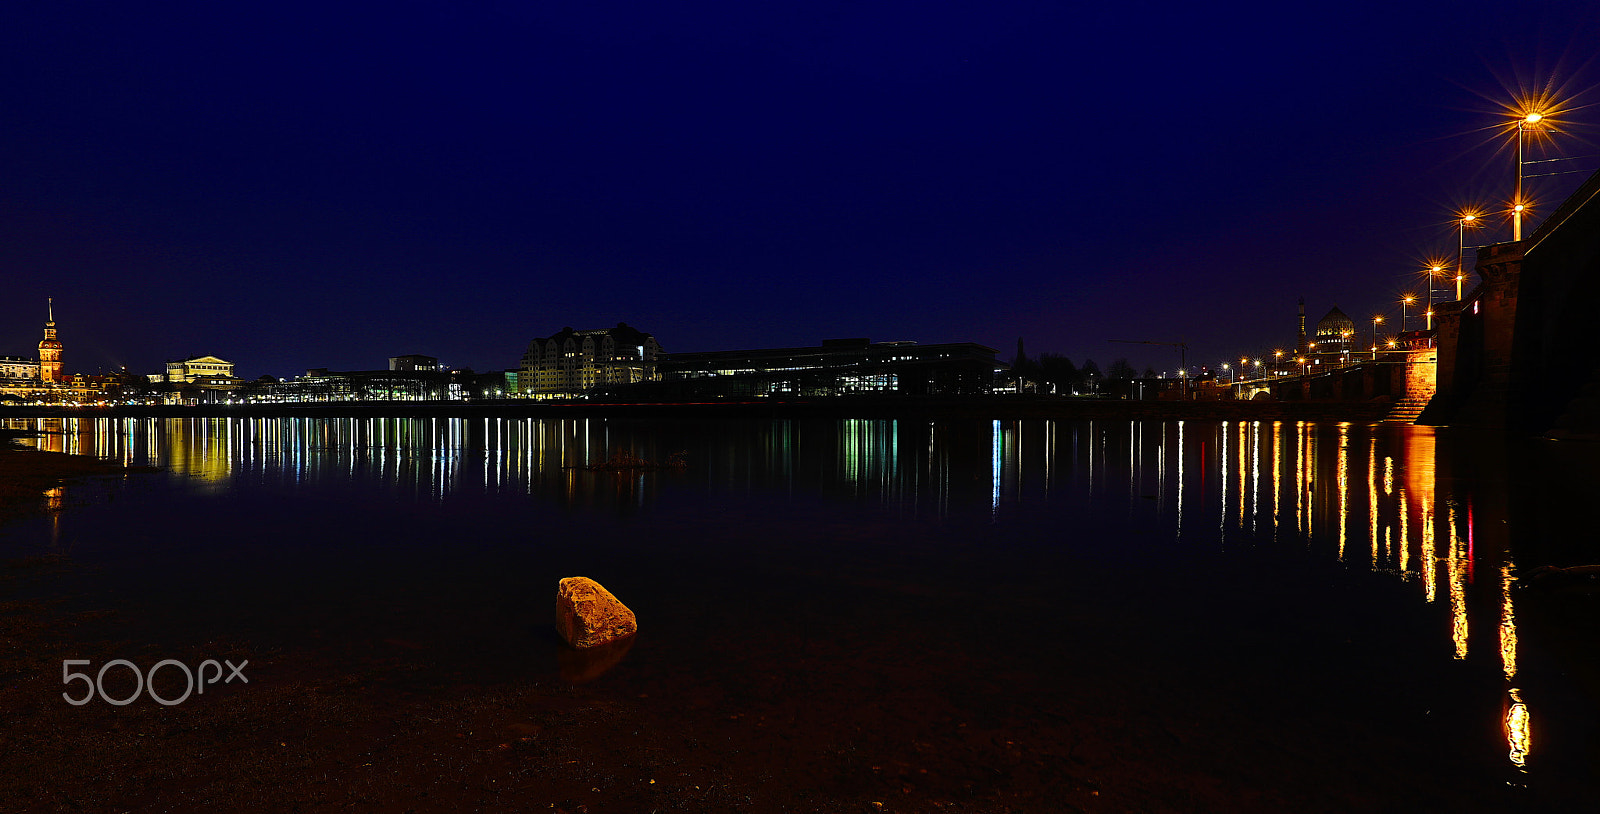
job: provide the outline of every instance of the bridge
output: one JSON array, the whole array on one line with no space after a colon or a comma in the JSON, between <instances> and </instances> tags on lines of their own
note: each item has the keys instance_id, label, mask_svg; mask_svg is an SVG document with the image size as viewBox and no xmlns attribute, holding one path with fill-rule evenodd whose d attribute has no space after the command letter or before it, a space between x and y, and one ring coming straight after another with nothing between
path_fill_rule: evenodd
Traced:
<instances>
[{"instance_id":1,"label":"bridge","mask_svg":"<svg viewBox=\"0 0 1600 814\"><path fill-rule=\"evenodd\" d=\"M1600 174L1596 172L1523 241L1490 245L1478 249L1475 267L1481 281L1462 301L1437 308L1437 394L1421 418L1421 423L1477 426L1564 437L1600 438L1600 356L1594 348L1595 305L1600 302Z\"/></svg>"}]
</instances>

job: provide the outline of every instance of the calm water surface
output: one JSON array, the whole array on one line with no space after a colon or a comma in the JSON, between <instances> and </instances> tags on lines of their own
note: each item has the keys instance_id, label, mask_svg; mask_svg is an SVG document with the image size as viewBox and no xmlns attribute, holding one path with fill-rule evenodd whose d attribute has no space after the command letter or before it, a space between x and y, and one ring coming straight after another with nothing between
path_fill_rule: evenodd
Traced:
<instances>
[{"instance_id":1,"label":"calm water surface","mask_svg":"<svg viewBox=\"0 0 1600 814\"><path fill-rule=\"evenodd\" d=\"M85 607L112 598L139 634L157 642L228 636L361 658L379 640L441 649L473 680L505 678L527 668L505 644L546 623L554 581L576 573L596 577L636 608L645 635L671 647L640 648L629 657L634 674L662 678L733 657L754 626L805 623L811 595L848 588L924 597L961 595L968 581L997 575L1045 607L1058 569L1085 562L1131 584L1148 575L1236 573L1227 590L1262 586L1261 597L1152 609L1201 623L1218 641L1258 635L1257 624L1292 614L1399 631L1399 647L1436 658L1452 684L1439 690L1440 710L1481 741L1467 751L1493 755L1506 783L1585 785L1597 764L1593 597L1527 591L1516 578L1534 566L1600 563L1592 520L1600 470L1592 447L1455 435L1427 428L1269 422L711 420L275 419L13 419L7 426L41 429L37 447L162 467L162 474L68 487L51 495L52 512L0 528L0 551L10 557L53 550L91 567L75 577ZM658 461L683 451L683 471L604 473L576 468L620 452ZM735 620L714 603L686 597L730 578L752 585ZM1243 670L1275 670L1270 643ZM971 557L924 556L974 546Z\"/></svg>"}]
</instances>

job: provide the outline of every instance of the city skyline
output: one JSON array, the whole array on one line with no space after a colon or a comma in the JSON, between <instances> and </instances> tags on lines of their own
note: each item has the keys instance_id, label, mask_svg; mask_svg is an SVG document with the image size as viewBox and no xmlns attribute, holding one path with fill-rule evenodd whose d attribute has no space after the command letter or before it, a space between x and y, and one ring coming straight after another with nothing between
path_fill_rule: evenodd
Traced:
<instances>
[{"instance_id":1,"label":"city skyline","mask_svg":"<svg viewBox=\"0 0 1600 814\"><path fill-rule=\"evenodd\" d=\"M1445 16L1419 4L1386 6L1384 13L1178 10L1150 19L1133 9L1061 14L1034 7L760 10L732 7L675 14L640 6L531 12L510 7L457 12L422 2L379 15L284 6L268 19L222 9L27 8L7 11L4 149L0 259L11 284L0 321L0 355L34 349L47 297L57 298L67 372L152 371L164 360L209 352L236 362L243 377L300 375L307 368L372 369L394 354L421 353L480 371L513 368L534 337L625 322L654 333L667 353L807 345L832 337L984 343L1008 358L1019 336L1029 349L1171 371L1177 354L1108 340L1185 341L1191 368L1292 340L1295 303L1303 296L1315 316L1338 304L1360 322L1381 307L1394 316L1409 273L1456 246L1455 208L1510 198L1513 167L1496 104L1552 76L1562 94L1594 102L1595 67L1582 47L1600 28L1582 9L1536 8L1515 15L1470 3ZM1590 109L1573 111L1561 154L1596 153ZM1535 195L1568 182L1558 176L1530 182ZM1509 240L1509 227L1495 222L1482 237ZM1557 203L1538 200L1531 228Z\"/></svg>"}]
</instances>

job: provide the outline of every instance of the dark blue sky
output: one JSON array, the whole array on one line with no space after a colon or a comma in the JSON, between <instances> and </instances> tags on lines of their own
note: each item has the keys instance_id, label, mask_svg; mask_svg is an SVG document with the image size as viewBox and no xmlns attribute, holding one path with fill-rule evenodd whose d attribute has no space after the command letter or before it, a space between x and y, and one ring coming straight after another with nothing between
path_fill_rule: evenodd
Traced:
<instances>
[{"instance_id":1,"label":"dark blue sky","mask_svg":"<svg viewBox=\"0 0 1600 814\"><path fill-rule=\"evenodd\" d=\"M383 367L387 356L419 352L481 370L514 367L531 337L625 321L653 333L668 351L811 344L828 337L985 342L1009 359L1020 335L1031 351L1175 369L1176 353L1107 339L1186 341L1197 364L1292 343L1296 298L1305 297L1313 321L1335 303L1361 322L1392 303L1426 254L1455 251L1452 205L1510 198L1512 159L1484 131L1518 79L1596 86L1600 15L1592 3L1393 2L1290 9L1291 4L824 3L457 3L396 1L379 4L8 3L0 13L0 308L0 355L34 355L47 296L54 296L69 371L154 370L163 359L209 353L234 361L240 376ZM1567 154L1594 154L1600 107L1575 111Z\"/></svg>"}]
</instances>

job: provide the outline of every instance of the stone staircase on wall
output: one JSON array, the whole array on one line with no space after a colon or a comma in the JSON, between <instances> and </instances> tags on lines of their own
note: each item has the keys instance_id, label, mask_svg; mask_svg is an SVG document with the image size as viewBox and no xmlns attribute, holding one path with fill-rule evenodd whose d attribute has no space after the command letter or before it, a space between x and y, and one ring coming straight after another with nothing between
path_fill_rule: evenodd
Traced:
<instances>
[{"instance_id":1,"label":"stone staircase on wall","mask_svg":"<svg viewBox=\"0 0 1600 814\"><path fill-rule=\"evenodd\" d=\"M1426 408L1431 400L1432 394L1426 395L1408 395L1396 402L1381 423L1392 424L1415 424L1418 418Z\"/></svg>"}]
</instances>

